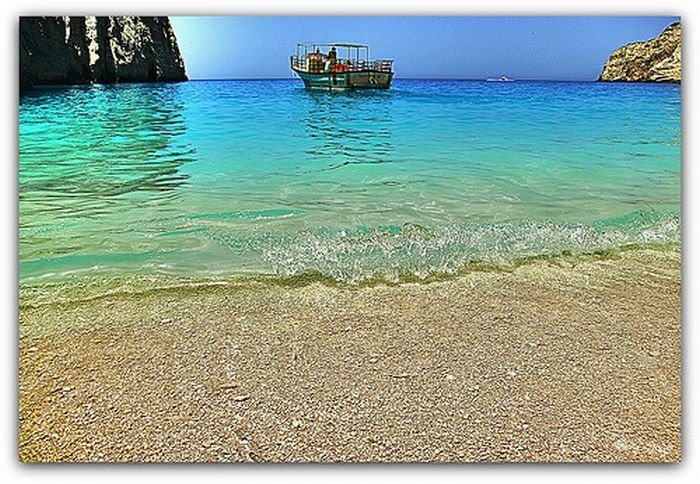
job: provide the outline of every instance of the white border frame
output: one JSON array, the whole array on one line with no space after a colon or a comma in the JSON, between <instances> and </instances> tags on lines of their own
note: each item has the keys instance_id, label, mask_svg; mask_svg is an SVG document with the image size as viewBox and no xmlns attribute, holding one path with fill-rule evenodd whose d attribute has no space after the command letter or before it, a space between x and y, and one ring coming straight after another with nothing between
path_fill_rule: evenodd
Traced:
<instances>
[{"instance_id":1,"label":"white border frame","mask_svg":"<svg viewBox=\"0 0 700 484\"><path fill-rule=\"evenodd\" d=\"M405 482L423 482L427 479L464 482L468 478L517 480L518 484L559 482L563 479L588 483L591 479L653 481L657 479L685 481L700 474L697 451L697 426L698 310L692 294L698 285L698 259L694 254L698 221L698 192L688 187L700 187L694 158L695 118L699 113L694 86L696 68L692 62L698 58L695 6L698 2L678 0L573 0L569 1L543 0L492 0L464 5L455 0L390 0L380 3L370 0L355 0L344 4L327 0L304 0L293 2L278 0L257 0L240 4L219 0L182 1L178 0L122 0L105 4L80 0L53 2L47 0L3 1L1 31L3 117L3 154L0 177L2 200L0 226L2 230L2 308L5 316L2 320L2 397L0 401L3 433L0 450L3 473L12 482L26 479L76 483L101 481L120 482L125 478L143 480L165 477L172 483L188 483L201 478L246 479L256 481L350 482L398 477ZM23 15L68 15L355 15L629 15L680 16L683 27L683 83L682 87L683 119L682 153L683 309L682 327L683 335L683 443L681 464L602 464L398 465L271 465L259 467L244 465L59 465L19 464L17 454L17 346L18 324L17 291L18 251L17 107L18 97L18 16Z\"/></svg>"}]
</instances>

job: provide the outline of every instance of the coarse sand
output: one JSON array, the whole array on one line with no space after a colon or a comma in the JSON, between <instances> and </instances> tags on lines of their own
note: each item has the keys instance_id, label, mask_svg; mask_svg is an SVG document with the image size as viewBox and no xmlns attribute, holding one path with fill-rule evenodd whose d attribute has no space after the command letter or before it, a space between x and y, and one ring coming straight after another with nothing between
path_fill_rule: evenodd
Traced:
<instances>
[{"instance_id":1,"label":"coarse sand","mask_svg":"<svg viewBox=\"0 0 700 484\"><path fill-rule=\"evenodd\" d=\"M20 298L19 383L19 457L21 461L135 461L180 462L258 461L267 462L679 461L681 456L681 304L680 249L630 249L612 257L589 257L534 261L506 271L475 271L440 282L346 287L318 283L290 287L258 281L230 282L138 292L116 292L76 301L28 304Z\"/></svg>"}]
</instances>

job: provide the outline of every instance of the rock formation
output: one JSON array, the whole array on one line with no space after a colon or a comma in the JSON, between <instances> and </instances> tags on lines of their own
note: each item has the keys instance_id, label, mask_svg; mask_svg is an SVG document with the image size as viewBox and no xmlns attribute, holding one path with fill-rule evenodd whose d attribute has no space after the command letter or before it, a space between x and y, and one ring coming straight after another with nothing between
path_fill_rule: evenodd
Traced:
<instances>
[{"instance_id":1,"label":"rock formation","mask_svg":"<svg viewBox=\"0 0 700 484\"><path fill-rule=\"evenodd\" d=\"M681 82L681 24L677 22L672 24L655 38L645 42L635 42L622 47L614 52L606 63L598 80L603 81L659 82Z\"/></svg>"},{"instance_id":2,"label":"rock formation","mask_svg":"<svg viewBox=\"0 0 700 484\"><path fill-rule=\"evenodd\" d=\"M174 82L187 80L184 65L173 29L167 17L139 17L116 16L108 17L20 17L20 90L26 90L35 85L134 82Z\"/></svg>"}]
</instances>

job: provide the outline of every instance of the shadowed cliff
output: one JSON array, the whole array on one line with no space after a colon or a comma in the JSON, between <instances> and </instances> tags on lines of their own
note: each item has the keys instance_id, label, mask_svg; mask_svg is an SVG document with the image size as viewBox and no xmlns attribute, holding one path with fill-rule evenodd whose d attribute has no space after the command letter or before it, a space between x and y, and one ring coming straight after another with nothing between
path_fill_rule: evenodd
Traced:
<instances>
[{"instance_id":1,"label":"shadowed cliff","mask_svg":"<svg viewBox=\"0 0 700 484\"><path fill-rule=\"evenodd\" d=\"M622 47L614 52L606 63L598 80L603 81L656 82L681 82L681 24L677 22L672 24L655 38L645 42L635 42Z\"/></svg>"},{"instance_id":2,"label":"shadowed cliff","mask_svg":"<svg viewBox=\"0 0 700 484\"><path fill-rule=\"evenodd\" d=\"M108 17L20 17L20 56L20 90L26 90L38 85L134 82L175 82L187 80L184 64L173 29L167 17L151 17L116 16Z\"/></svg>"}]
</instances>

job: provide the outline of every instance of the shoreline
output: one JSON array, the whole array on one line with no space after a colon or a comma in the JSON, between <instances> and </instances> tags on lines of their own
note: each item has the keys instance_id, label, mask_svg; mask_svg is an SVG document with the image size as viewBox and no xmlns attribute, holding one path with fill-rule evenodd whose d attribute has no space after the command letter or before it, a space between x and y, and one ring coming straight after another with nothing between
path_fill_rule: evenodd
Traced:
<instances>
[{"instance_id":1,"label":"shoreline","mask_svg":"<svg viewBox=\"0 0 700 484\"><path fill-rule=\"evenodd\" d=\"M473 260L451 271L434 272L419 276L406 271L400 272L396 278L377 274L354 281L342 281L316 270L308 270L302 273L289 275L267 273L215 274L208 276L181 276L163 273L149 274L141 273L63 278L43 281L41 277L33 277L28 281L19 281L19 310L40 306L86 302L90 300L126 295L135 295L156 291L185 290L213 286L226 286L233 288L252 286L293 288L306 286L316 283L341 289L358 289L383 285L392 287L407 284L429 284L456 279L477 272L509 273L529 264L546 263L568 266L574 266L583 262L619 259L622 254L631 251L681 251L681 243L648 244L636 243L573 254L567 249L558 254L545 254L525 256L501 263L487 260Z\"/></svg>"},{"instance_id":2,"label":"shoreline","mask_svg":"<svg viewBox=\"0 0 700 484\"><path fill-rule=\"evenodd\" d=\"M680 319L680 246L662 249L634 248L609 256L534 260L505 271L473 271L435 282L347 287L318 283L281 285L252 281L107 294L91 300L29 305L20 307L20 416L19 455L21 461L254 461L297 462L612 461L680 461Z\"/></svg>"}]
</instances>

